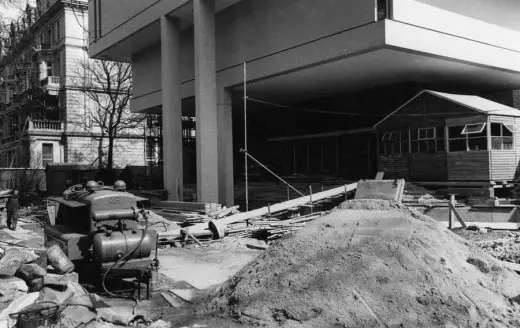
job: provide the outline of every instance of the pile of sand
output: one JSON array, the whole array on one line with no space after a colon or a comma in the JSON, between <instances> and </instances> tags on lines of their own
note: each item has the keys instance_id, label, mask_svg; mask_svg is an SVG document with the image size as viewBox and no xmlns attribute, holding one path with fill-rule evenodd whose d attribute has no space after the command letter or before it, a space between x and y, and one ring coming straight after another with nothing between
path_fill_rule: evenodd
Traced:
<instances>
[{"instance_id":1,"label":"pile of sand","mask_svg":"<svg viewBox=\"0 0 520 328\"><path fill-rule=\"evenodd\" d=\"M261 325L271 327L424 327L520 327L520 276L500 266L497 260L477 249L427 217L417 220L401 205L385 201L347 201L342 208L359 208L355 210L338 210L309 224L290 237L280 240L225 283L200 308L201 312L219 315L250 325ZM361 208L380 209L367 212Z\"/></svg>"}]
</instances>

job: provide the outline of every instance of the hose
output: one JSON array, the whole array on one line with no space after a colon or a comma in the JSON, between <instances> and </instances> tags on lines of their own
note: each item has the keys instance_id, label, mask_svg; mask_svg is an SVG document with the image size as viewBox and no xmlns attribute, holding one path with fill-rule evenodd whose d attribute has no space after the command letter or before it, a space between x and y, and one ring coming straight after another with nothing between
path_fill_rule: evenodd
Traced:
<instances>
[{"instance_id":1,"label":"hose","mask_svg":"<svg viewBox=\"0 0 520 328\"><path fill-rule=\"evenodd\" d=\"M137 300L133 297L126 297L118 295L115 294L111 292L106 288L105 281L107 277L109 272L118 264L123 261L126 260L135 253L135 252L141 245L143 241L147 231L148 227L148 216L144 210L142 210L143 217L145 218L145 229L143 230L141 238L139 242L134 249L123 256L114 262L105 272L102 278L101 284L103 289L109 296L113 297L133 299L137 302Z\"/></svg>"}]
</instances>

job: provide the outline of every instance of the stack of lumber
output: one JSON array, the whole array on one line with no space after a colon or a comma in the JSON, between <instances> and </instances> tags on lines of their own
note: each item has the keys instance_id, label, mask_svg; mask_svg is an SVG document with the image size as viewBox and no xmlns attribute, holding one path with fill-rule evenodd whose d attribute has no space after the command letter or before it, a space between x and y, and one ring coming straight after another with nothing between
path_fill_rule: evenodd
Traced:
<instances>
[{"instance_id":1,"label":"stack of lumber","mask_svg":"<svg viewBox=\"0 0 520 328\"><path fill-rule=\"evenodd\" d=\"M286 220L281 220L266 218L261 218L248 222L239 222L228 225L226 232L226 236L241 238L253 238L257 237L268 240L275 240L300 228L305 226L306 222L312 221L325 213L320 211L320 213L308 215Z\"/></svg>"},{"instance_id":2,"label":"stack of lumber","mask_svg":"<svg viewBox=\"0 0 520 328\"><path fill-rule=\"evenodd\" d=\"M189 224L209 222L213 218L219 215L224 211L229 209L223 208L220 204L210 203L185 202L173 201L162 201L152 205L152 209L155 213L164 217L172 221L181 222Z\"/></svg>"}]
</instances>

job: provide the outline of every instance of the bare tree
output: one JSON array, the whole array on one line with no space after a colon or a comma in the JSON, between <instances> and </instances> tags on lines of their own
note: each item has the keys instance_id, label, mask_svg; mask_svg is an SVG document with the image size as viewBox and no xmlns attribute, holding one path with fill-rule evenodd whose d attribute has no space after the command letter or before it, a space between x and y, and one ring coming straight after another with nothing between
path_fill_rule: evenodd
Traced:
<instances>
[{"instance_id":1,"label":"bare tree","mask_svg":"<svg viewBox=\"0 0 520 328\"><path fill-rule=\"evenodd\" d=\"M90 100L91 106L86 105L86 117L76 120L75 124L89 130L98 142L98 168L106 170L110 175L114 167L114 151L116 138L142 126L145 119L144 115L131 113L129 109L129 102L132 95L132 83L131 66L125 63L102 60L88 60L80 64L80 70L72 83L78 89ZM105 162L105 140L108 143ZM99 128L97 133L95 129Z\"/></svg>"}]
</instances>

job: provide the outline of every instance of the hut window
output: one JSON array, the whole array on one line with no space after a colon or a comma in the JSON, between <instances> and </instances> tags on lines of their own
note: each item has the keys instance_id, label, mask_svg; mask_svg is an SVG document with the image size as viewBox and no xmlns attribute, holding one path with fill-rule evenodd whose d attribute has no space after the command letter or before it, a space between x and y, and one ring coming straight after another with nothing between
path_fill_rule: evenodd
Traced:
<instances>
[{"instance_id":1,"label":"hut window","mask_svg":"<svg viewBox=\"0 0 520 328\"><path fill-rule=\"evenodd\" d=\"M418 131L418 139L421 140L428 140L435 139L435 128L431 127L433 128L419 128Z\"/></svg>"},{"instance_id":2,"label":"hut window","mask_svg":"<svg viewBox=\"0 0 520 328\"><path fill-rule=\"evenodd\" d=\"M462 135L462 132L464 128L464 126L453 126L448 128L449 142L449 150L450 152L459 151L465 151L467 150L466 141L466 136Z\"/></svg>"},{"instance_id":3,"label":"hut window","mask_svg":"<svg viewBox=\"0 0 520 328\"><path fill-rule=\"evenodd\" d=\"M401 132L397 132L396 131L392 132L385 132L382 137L381 140L382 141L380 149L380 154L383 155L389 155L395 153L400 153L401 151Z\"/></svg>"},{"instance_id":4,"label":"hut window","mask_svg":"<svg viewBox=\"0 0 520 328\"><path fill-rule=\"evenodd\" d=\"M398 136L398 132L385 132L383 135L382 140L383 142L388 141L394 141L398 140L399 134Z\"/></svg>"},{"instance_id":5,"label":"hut window","mask_svg":"<svg viewBox=\"0 0 520 328\"><path fill-rule=\"evenodd\" d=\"M491 123L491 141L493 150L513 150L513 132L515 131L515 127L511 125L508 125L500 123Z\"/></svg>"},{"instance_id":6,"label":"hut window","mask_svg":"<svg viewBox=\"0 0 520 328\"><path fill-rule=\"evenodd\" d=\"M429 153L434 153L436 150L435 131L435 127L425 128L412 129L412 152Z\"/></svg>"},{"instance_id":7,"label":"hut window","mask_svg":"<svg viewBox=\"0 0 520 328\"><path fill-rule=\"evenodd\" d=\"M453 126L448 128L449 146L449 152L466 151L472 151L487 150L487 138L486 123L480 123L478 124L470 124L462 126Z\"/></svg>"},{"instance_id":8,"label":"hut window","mask_svg":"<svg viewBox=\"0 0 520 328\"><path fill-rule=\"evenodd\" d=\"M477 134L482 133L483 129L484 130L486 123L480 123L478 124L469 124L465 125L461 133L461 134L466 135Z\"/></svg>"}]
</instances>

